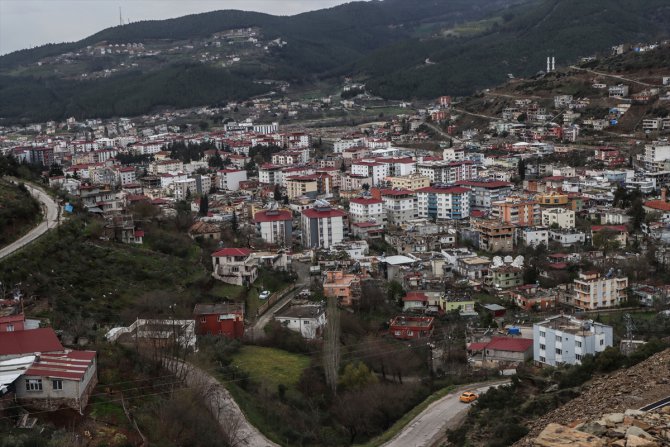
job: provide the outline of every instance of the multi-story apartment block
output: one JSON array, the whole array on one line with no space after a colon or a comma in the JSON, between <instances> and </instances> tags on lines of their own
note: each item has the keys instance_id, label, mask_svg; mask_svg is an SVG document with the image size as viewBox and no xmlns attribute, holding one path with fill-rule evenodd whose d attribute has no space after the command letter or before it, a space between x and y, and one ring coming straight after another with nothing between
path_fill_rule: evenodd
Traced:
<instances>
[{"instance_id":1,"label":"multi-story apartment block","mask_svg":"<svg viewBox=\"0 0 670 447\"><path fill-rule=\"evenodd\" d=\"M608 347L613 346L613 329L609 326L588 320L581 320L569 316L559 315L547 319L533 325L533 358L537 364L549 366L558 366L564 364L580 364L585 355L594 355L603 351Z\"/></svg>"},{"instance_id":2,"label":"multi-story apartment block","mask_svg":"<svg viewBox=\"0 0 670 447\"><path fill-rule=\"evenodd\" d=\"M427 176L432 182L439 183L453 183L465 180L470 180L477 177L478 167L471 161L450 162L442 161L430 161L428 162L417 163L417 172L424 176Z\"/></svg>"},{"instance_id":3,"label":"multi-story apartment block","mask_svg":"<svg viewBox=\"0 0 670 447\"><path fill-rule=\"evenodd\" d=\"M458 220L468 218L470 214L470 198L469 200L470 189L457 186L441 186L437 185L417 190L417 202L418 216L424 218Z\"/></svg>"},{"instance_id":4,"label":"multi-story apartment block","mask_svg":"<svg viewBox=\"0 0 670 447\"><path fill-rule=\"evenodd\" d=\"M571 210L562 208L551 208L542 211L542 226L549 227L556 226L562 229L575 229L575 212Z\"/></svg>"},{"instance_id":5,"label":"multi-story apartment block","mask_svg":"<svg viewBox=\"0 0 670 447\"><path fill-rule=\"evenodd\" d=\"M381 199L377 199L370 197L351 198L349 205L349 215L351 223L371 222L375 222L381 225L381 228L384 228L386 224L386 213Z\"/></svg>"},{"instance_id":6,"label":"multi-story apartment block","mask_svg":"<svg viewBox=\"0 0 670 447\"><path fill-rule=\"evenodd\" d=\"M418 217L417 208L417 198L414 192L407 189L385 189L380 192L387 221L389 224L400 225L408 222Z\"/></svg>"},{"instance_id":7,"label":"multi-story apartment block","mask_svg":"<svg viewBox=\"0 0 670 447\"><path fill-rule=\"evenodd\" d=\"M217 185L219 189L231 191L236 191L240 189L240 182L247 180L247 170L228 169L225 169L217 171Z\"/></svg>"},{"instance_id":8,"label":"multi-story apartment block","mask_svg":"<svg viewBox=\"0 0 670 447\"><path fill-rule=\"evenodd\" d=\"M486 211L490 211L493 202L504 200L511 192L513 184L509 182L500 181L478 180L469 180L457 182L458 185L470 188L471 192L470 197L470 206L471 210Z\"/></svg>"},{"instance_id":9,"label":"multi-story apartment block","mask_svg":"<svg viewBox=\"0 0 670 447\"><path fill-rule=\"evenodd\" d=\"M574 293L571 304L576 307L585 310L614 307L623 303L627 299L626 290L628 287L628 278L613 275L611 272L604 276L597 272L584 272L579 274L578 278L574 280Z\"/></svg>"},{"instance_id":10,"label":"multi-story apartment block","mask_svg":"<svg viewBox=\"0 0 670 447\"><path fill-rule=\"evenodd\" d=\"M394 189L409 190L414 191L418 189L423 188L430 186L430 177L422 175L418 173L414 173L409 175L401 176L390 176L385 179L387 183L390 187Z\"/></svg>"},{"instance_id":11,"label":"multi-story apartment block","mask_svg":"<svg viewBox=\"0 0 670 447\"><path fill-rule=\"evenodd\" d=\"M312 198L316 198L318 191L318 186L316 178L313 176L292 176L285 179L287 195L290 200L302 196L306 196Z\"/></svg>"},{"instance_id":12,"label":"multi-story apartment block","mask_svg":"<svg viewBox=\"0 0 670 447\"><path fill-rule=\"evenodd\" d=\"M173 183L174 189L174 196L177 201L185 200L190 197L194 197L197 191L196 188L196 181L192 178L188 178L188 179L176 181Z\"/></svg>"},{"instance_id":13,"label":"multi-story apartment block","mask_svg":"<svg viewBox=\"0 0 670 447\"><path fill-rule=\"evenodd\" d=\"M541 224L541 209L539 203L534 199L517 196L508 196L504 200L492 202L491 217L504 223L520 226L536 226Z\"/></svg>"},{"instance_id":14,"label":"multi-story apartment block","mask_svg":"<svg viewBox=\"0 0 670 447\"><path fill-rule=\"evenodd\" d=\"M343 210L331 208L328 204L317 201L314 208L307 209L302 211L301 221L302 229L302 244L307 248L329 248L331 245L340 243L344 238L344 220L347 215Z\"/></svg>"},{"instance_id":15,"label":"multi-story apartment block","mask_svg":"<svg viewBox=\"0 0 670 447\"><path fill-rule=\"evenodd\" d=\"M274 209L259 211L254 216L254 221L258 232L263 240L268 243L282 246L291 247L292 241L292 225L293 217L291 211Z\"/></svg>"},{"instance_id":16,"label":"multi-story apartment block","mask_svg":"<svg viewBox=\"0 0 670 447\"><path fill-rule=\"evenodd\" d=\"M645 169L652 172L656 172L664 170L667 159L670 160L670 144L666 139L661 141L656 141L651 144L645 145L644 160Z\"/></svg>"},{"instance_id":17,"label":"multi-story apartment block","mask_svg":"<svg viewBox=\"0 0 670 447\"><path fill-rule=\"evenodd\" d=\"M358 175L367 176L372 178L372 185L376 186L383 182L386 177L389 176L389 164L375 161L365 160L353 162L351 166L351 174Z\"/></svg>"},{"instance_id":18,"label":"multi-story apartment block","mask_svg":"<svg viewBox=\"0 0 670 447\"><path fill-rule=\"evenodd\" d=\"M268 184L272 185L279 184L281 185L283 182L283 177L282 166L278 166L270 164L265 164L260 166L258 171L259 177L259 182L263 184Z\"/></svg>"},{"instance_id":19,"label":"multi-story apartment block","mask_svg":"<svg viewBox=\"0 0 670 447\"><path fill-rule=\"evenodd\" d=\"M479 249L490 252L510 252L513 250L514 232L515 226L497 221L484 219L474 221L472 225L474 230L479 234L478 243Z\"/></svg>"}]
</instances>

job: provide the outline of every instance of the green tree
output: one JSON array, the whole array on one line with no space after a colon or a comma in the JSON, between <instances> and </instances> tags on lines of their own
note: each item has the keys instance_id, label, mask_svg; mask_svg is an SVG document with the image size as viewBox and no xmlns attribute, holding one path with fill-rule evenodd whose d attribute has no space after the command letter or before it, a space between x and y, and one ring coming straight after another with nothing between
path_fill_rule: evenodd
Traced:
<instances>
[{"instance_id":1,"label":"green tree","mask_svg":"<svg viewBox=\"0 0 670 447\"><path fill-rule=\"evenodd\" d=\"M376 383L378 380L376 376L368 367L365 363L359 361L355 363L348 363L345 367L340 377L339 384L342 387L347 390L352 390L365 388L368 384Z\"/></svg>"},{"instance_id":2,"label":"green tree","mask_svg":"<svg viewBox=\"0 0 670 447\"><path fill-rule=\"evenodd\" d=\"M518 175L519 178L522 183L525 179L526 169L525 161L521 158L518 163Z\"/></svg>"},{"instance_id":3,"label":"green tree","mask_svg":"<svg viewBox=\"0 0 670 447\"><path fill-rule=\"evenodd\" d=\"M237 215L235 211L234 210L232 215L231 222L231 228L234 233L237 233L238 229L238 220Z\"/></svg>"},{"instance_id":4,"label":"green tree","mask_svg":"<svg viewBox=\"0 0 670 447\"><path fill-rule=\"evenodd\" d=\"M199 214L202 216L207 216L209 207L208 200L208 196L209 195L205 194L201 197L200 201Z\"/></svg>"},{"instance_id":5,"label":"green tree","mask_svg":"<svg viewBox=\"0 0 670 447\"><path fill-rule=\"evenodd\" d=\"M639 197L633 200L631 207L628 213L632 220L632 225L635 230L639 230L641 225L645 221L646 213L644 208L642 199Z\"/></svg>"}]
</instances>

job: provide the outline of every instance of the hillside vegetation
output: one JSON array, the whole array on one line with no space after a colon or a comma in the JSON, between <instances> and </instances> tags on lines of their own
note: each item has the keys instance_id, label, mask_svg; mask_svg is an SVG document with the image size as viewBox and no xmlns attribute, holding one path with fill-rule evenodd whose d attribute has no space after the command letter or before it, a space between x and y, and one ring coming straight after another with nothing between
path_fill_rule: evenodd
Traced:
<instances>
[{"instance_id":1,"label":"hillside vegetation","mask_svg":"<svg viewBox=\"0 0 670 447\"><path fill-rule=\"evenodd\" d=\"M39 202L31 196L28 190L22 185L16 186L0 181L0 247L3 247L17 239L29 230L41 220L41 212Z\"/></svg>"},{"instance_id":2,"label":"hillside vegetation","mask_svg":"<svg viewBox=\"0 0 670 447\"><path fill-rule=\"evenodd\" d=\"M670 20L670 5L664 0L635 1L631 0L468 0L437 1L427 0L388 0L381 2L354 2L336 7L287 17L238 11L219 11L160 21L147 21L109 28L78 42L50 45L0 56L0 117L6 121L60 119L72 115L79 118L142 114L159 107L185 107L248 98L268 91L270 87L252 82L269 79L303 85L326 81L332 85L338 84L344 74L367 80L368 91L386 98L430 98L444 94L461 95L502 82L510 72L517 76L532 74L544 68L545 57L554 54L559 65L571 64L577 57L607 50L610 45L626 42L651 41L668 35L667 24ZM256 27L265 43L277 38L287 43L251 54L243 63L222 68L220 63L192 60L186 64L183 55L164 52L135 70L96 80L74 80L73 66L37 66L39 61L100 44L121 44L133 42L192 45L220 31ZM115 58L100 58L101 68ZM95 67L97 62L79 69Z\"/></svg>"}]
</instances>

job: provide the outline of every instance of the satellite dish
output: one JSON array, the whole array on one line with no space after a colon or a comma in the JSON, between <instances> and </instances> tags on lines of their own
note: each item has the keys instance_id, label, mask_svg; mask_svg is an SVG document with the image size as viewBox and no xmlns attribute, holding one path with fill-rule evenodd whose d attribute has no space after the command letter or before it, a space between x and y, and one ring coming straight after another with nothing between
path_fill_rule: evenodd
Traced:
<instances>
[{"instance_id":1,"label":"satellite dish","mask_svg":"<svg viewBox=\"0 0 670 447\"><path fill-rule=\"evenodd\" d=\"M503 265L503 259L499 256L495 256L493 259L493 266L494 268L499 267Z\"/></svg>"},{"instance_id":2,"label":"satellite dish","mask_svg":"<svg viewBox=\"0 0 670 447\"><path fill-rule=\"evenodd\" d=\"M504 261L507 264L509 264L513 262L513 258L512 257L508 255L509 256L505 256Z\"/></svg>"}]
</instances>

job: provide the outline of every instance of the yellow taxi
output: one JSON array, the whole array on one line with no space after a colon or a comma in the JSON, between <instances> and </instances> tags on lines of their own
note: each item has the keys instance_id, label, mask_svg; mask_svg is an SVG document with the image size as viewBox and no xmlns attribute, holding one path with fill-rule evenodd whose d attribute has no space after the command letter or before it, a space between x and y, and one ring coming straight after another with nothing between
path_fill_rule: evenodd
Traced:
<instances>
[{"instance_id":1,"label":"yellow taxi","mask_svg":"<svg viewBox=\"0 0 670 447\"><path fill-rule=\"evenodd\" d=\"M474 401L479 397L477 393L467 391L465 392L464 392L460 395L459 400L464 403L470 403Z\"/></svg>"}]
</instances>

